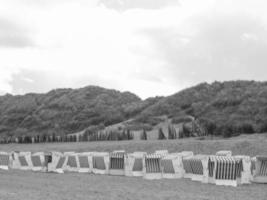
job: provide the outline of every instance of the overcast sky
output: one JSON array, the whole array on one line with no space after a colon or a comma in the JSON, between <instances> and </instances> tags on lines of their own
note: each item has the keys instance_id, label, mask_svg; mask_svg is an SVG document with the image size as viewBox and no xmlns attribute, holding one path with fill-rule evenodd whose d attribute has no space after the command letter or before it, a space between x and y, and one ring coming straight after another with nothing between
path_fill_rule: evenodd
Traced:
<instances>
[{"instance_id":1,"label":"overcast sky","mask_svg":"<svg viewBox=\"0 0 267 200\"><path fill-rule=\"evenodd\" d=\"M169 95L197 83L238 79L267 80L267 0L142 0L0 0L0 94L10 93L15 94L22 94L30 92L46 92L55 88L77 88L89 85L98 85L104 87L133 92L143 98L159 95Z\"/></svg>"}]
</instances>

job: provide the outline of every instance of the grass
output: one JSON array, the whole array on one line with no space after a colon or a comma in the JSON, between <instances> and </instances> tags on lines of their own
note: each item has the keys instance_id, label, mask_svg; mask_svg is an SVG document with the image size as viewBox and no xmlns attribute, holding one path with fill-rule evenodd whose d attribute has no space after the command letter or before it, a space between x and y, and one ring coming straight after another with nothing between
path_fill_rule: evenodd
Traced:
<instances>
[{"instance_id":1,"label":"grass","mask_svg":"<svg viewBox=\"0 0 267 200\"><path fill-rule=\"evenodd\" d=\"M266 185L260 185L256 184L240 186L236 188L231 187L210 185L192 181L185 179L165 180L167 179L149 181L141 178L111 176L105 175L80 174L74 173L59 174L41 173L34 173L29 171L23 172L24 171L15 171L0 172L1 181L0 182L0 199L11 200L47 200L45 199L54 200L93 200L97 199L104 200L140 200L160 200L164 199L173 200L237 200L249 200L253 199L262 200L266 200L267 192Z\"/></svg>"},{"instance_id":2,"label":"grass","mask_svg":"<svg viewBox=\"0 0 267 200\"><path fill-rule=\"evenodd\" d=\"M195 138L184 139L176 140L152 140L142 141L138 140L128 141L103 141L99 142L57 143L24 144L8 144L0 145L0 151L30 151L34 152L41 151L74 151L78 152L95 151L107 151L120 150L122 149L128 152L140 151L153 152L160 149L166 149L170 151L168 152L192 151L196 154L215 154L216 151L223 150L232 150L233 154L238 155L240 154L245 155L253 156L260 155L267 155L267 134L255 134L253 135L240 135L242 136L226 139L213 139L199 140Z\"/></svg>"}]
</instances>

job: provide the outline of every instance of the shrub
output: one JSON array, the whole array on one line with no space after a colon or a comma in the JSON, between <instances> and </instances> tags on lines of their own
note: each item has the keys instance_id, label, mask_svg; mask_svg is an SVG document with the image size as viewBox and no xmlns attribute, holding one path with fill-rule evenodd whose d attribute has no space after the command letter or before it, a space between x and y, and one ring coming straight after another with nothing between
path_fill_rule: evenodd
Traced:
<instances>
[{"instance_id":1,"label":"shrub","mask_svg":"<svg viewBox=\"0 0 267 200\"><path fill-rule=\"evenodd\" d=\"M141 140L147 140L147 134L145 129L143 129L143 130L140 137Z\"/></svg>"},{"instance_id":2,"label":"shrub","mask_svg":"<svg viewBox=\"0 0 267 200\"><path fill-rule=\"evenodd\" d=\"M219 99L213 102L212 105L217 108L222 108L220 109L231 106L236 106L242 103L242 99L236 98L238 99L230 98L226 98L224 99Z\"/></svg>"},{"instance_id":3,"label":"shrub","mask_svg":"<svg viewBox=\"0 0 267 200\"><path fill-rule=\"evenodd\" d=\"M173 126L169 125L168 128L168 139L176 139L177 138L177 134L175 128Z\"/></svg>"},{"instance_id":4,"label":"shrub","mask_svg":"<svg viewBox=\"0 0 267 200\"><path fill-rule=\"evenodd\" d=\"M153 117L148 115L142 114L138 117L137 117L135 121L138 122L145 123L143 124L148 124L152 126L154 126L158 124L163 121L165 121L159 117Z\"/></svg>"},{"instance_id":5,"label":"shrub","mask_svg":"<svg viewBox=\"0 0 267 200\"><path fill-rule=\"evenodd\" d=\"M178 117L174 117L171 122L174 124L187 123L192 121L192 117L188 116L176 116Z\"/></svg>"},{"instance_id":6,"label":"shrub","mask_svg":"<svg viewBox=\"0 0 267 200\"><path fill-rule=\"evenodd\" d=\"M126 139L128 140L132 140L134 138L133 135L129 129L127 129L127 135Z\"/></svg>"},{"instance_id":7,"label":"shrub","mask_svg":"<svg viewBox=\"0 0 267 200\"><path fill-rule=\"evenodd\" d=\"M226 124L222 129L222 134L224 138L228 138L234 135L234 129L232 125L228 124Z\"/></svg>"},{"instance_id":8,"label":"shrub","mask_svg":"<svg viewBox=\"0 0 267 200\"><path fill-rule=\"evenodd\" d=\"M181 105L181 109L183 110L187 109L191 107L191 104L189 103L187 104L185 104Z\"/></svg>"},{"instance_id":9,"label":"shrub","mask_svg":"<svg viewBox=\"0 0 267 200\"><path fill-rule=\"evenodd\" d=\"M209 119L204 118L200 118L202 119L199 119L200 125L204 127L207 131L207 134L210 135L214 135L215 133L216 127L217 127L215 122Z\"/></svg>"},{"instance_id":10,"label":"shrub","mask_svg":"<svg viewBox=\"0 0 267 200\"><path fill-rule=\"evenodd\" d=\"M165 140L166 138L162 129L163 128L159 128L158 131L158 140Z\"/></svg>"},{"instance_id":11,"label":"shrub","mask_svg":"<svg viewBox=\"0 0 267 200\"><path fill-rule=\"evenodd\" d=\"M131 122L125 125L125 128L130 130L134 130L138 131L139 130L143 130L145 129L147 131L152 130L153 126L152 126L149 124L140 123L135 121L133 122Z\"/></svg>"},{"instance_id":12,"label":"shrub","mask_svg":"<svg viewBox=\"0 0 267 200\"><path fill-rule=\"evenodd\" d=\"M191 135L191 128L185 123L183 123L183 137L190 137Z\"/></svg>"},{"instance_id":13,"label":"shrub","mask_svg":"<svg viewBox=\"0 0 267 200\"><path fill-rule=\"evenodd\" d=\"M267 131L267 122L263 123L259 126L259 132L262 133L266 133Z\"/></svg>"},{"instance_id":14,"label":"shrub","mask_svg":"<svg viewBox=\"0 0 267 200\"><path fill-rule=\"evenodd\" d=\"M255 132L252 124L247 122L243 123L241 123L237 125L237 131L235 132L240 133L251 134Z\"/></svg>"}]
</instances>

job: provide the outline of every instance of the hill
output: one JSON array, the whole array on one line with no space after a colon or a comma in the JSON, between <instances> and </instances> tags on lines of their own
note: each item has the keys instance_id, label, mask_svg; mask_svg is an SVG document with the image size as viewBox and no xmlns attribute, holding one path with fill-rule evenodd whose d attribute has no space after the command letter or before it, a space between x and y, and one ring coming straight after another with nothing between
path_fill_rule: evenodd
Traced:
<instances>
[{"instance_id":1,"label":"hill","mask_svg":"<svg viewBox=\"0 0 267 200\"><path fill-rule=\"evenodd\" d=\"M207 132L210 134L229 136L240 133L267 132L267 82L243 81L229 81L227 82L215 82L211 84L203 83L193 87L184 90L175 94L162 99L153 105L143 110L137 118L137 120L145 122L156 116L166 115L170 118L172 118L173 123L180 122L189 117L192 117L198 120L201 125L206 128Z\"/></svg>"},{"instance_id":2,"label":"hill","mask_svg":"<svg viewBox=\"0 0 267 200\"><path fill-rule=\"evenodd\" d=\"M138 129L153 129L158 128L160 124L164 124L166 130L168 123L177 124L183 124L194 121L208 134L213 135L221 135L228 137L242 133L267 132L267 82L245 81L229 81L227 82L215 82L211 84L203 83L166 97L155 97L142 100L137 96L129 92L121 92L94 86L90 86L78 89L59 89L53 90L45 94L7 95L0 97L0 136L4 137L8 136L45 134L52 135L52 134L61 135L79 132L89 128L93 131L96 126L101 129L118 124L123 124L125 128Z\"/></svg>"},{"instance_id":3,"label":"hill","mask_svg":"<svg viewBox=\"0 0 267 200\"><path fill-rule=\"evenodd\" d=\"M141 99L135 95L129 92L121 92L114 90L110 90L94 86L90 86L79 89L57 89L44 94L29 94L16 96L8 95L0 97L0 133L2 136L11 135L31 135L43 133L50 134L54 132L57 134L62 134L76 132L80 131L92 125L100 125L105 126L125 120L126 116L131 116L131 113L127 114L124 111L126 105L141 102Z\"/></svg>"}]
</instances>

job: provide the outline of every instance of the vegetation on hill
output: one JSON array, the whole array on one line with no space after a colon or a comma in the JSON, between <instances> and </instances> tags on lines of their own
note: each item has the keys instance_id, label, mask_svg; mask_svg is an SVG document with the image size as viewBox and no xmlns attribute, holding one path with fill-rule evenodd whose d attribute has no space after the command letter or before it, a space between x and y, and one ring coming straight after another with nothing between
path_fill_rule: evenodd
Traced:
<instances>
[{"instance_id":1,"label":"vegetation on hill","mask_svg":"<svg viewBox=\"0 0 267 200\"><path fill-rule=\"evenodd\" d=\"M142 100L137 96L129 92L121 92L114 90L110 90L95 86L91 86L79 89L56 89L45 94L7 95L0 97L0 137L28 135L40 135L44 134L51 135L63 135L78 132L88 128L96 126L103 128L107 126L122 122L126 123L132 129L148 130L160 123L163 119L162 116L167 116L173 124L184 123L183 130L186 131L188 136L195 136L189 132L196 129L203 130L208 134L213 135L221 135L228 137L242 133L257 133L267 132L267 82L243 81L230 81L226 82L215 82L211 84L203 83L166 97L158 97ZM188 124L196 128L188 128Z\"/></svg>"},{"instance_id":2,"label":"vegetation on hill","mask_svg":"<svg viewBox=\"0 0 267 200\"><path fill-rule=\"evenodd\" d=\"M51 135L55 133L58 135L80 131L92 125L99 125L106 126L123 121L124 119L131 114L125 113L125 106L137 102L141 102L141 99L132 93L126 92L122 93L114 90L110 90L93 86L77 89L60 89L54 90L45 94L29 94L18 96L7 95L0 97L0 133L2 136L17 135L27 135L46 134Z\"/></svg>"},{"instance_id":3,"label":"vegetation on hill","mask_svg":"<svg viewBox=\"0 0 267 200\"><path fill-rule=\"evenodd\" d=\"M215 82L211 84L203 83L193 87L184 90L168 97L162 99L153 105L144 110L138 117L138 119L146 119L146 121L150 118L154 118L155 116L166 115L173 119L173 122L177 121L182 122L184 119L185 123L191 117L198 120L201 125L205 128L209 135L222 135L226 137L241 133L252 133L257 132L261 133L267 131L267 82L243 81L229 81L227 82Z\"/></svg>"}]
</instances>

